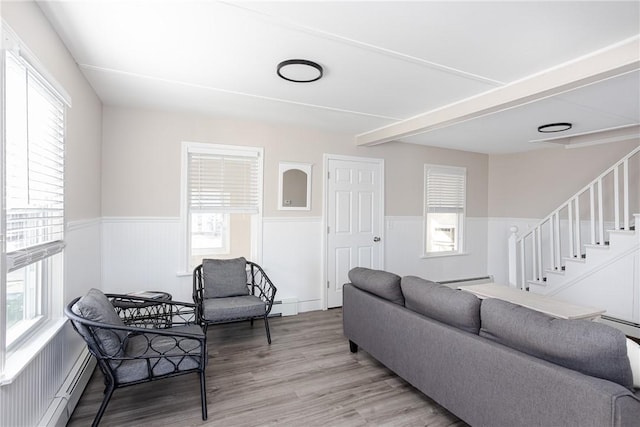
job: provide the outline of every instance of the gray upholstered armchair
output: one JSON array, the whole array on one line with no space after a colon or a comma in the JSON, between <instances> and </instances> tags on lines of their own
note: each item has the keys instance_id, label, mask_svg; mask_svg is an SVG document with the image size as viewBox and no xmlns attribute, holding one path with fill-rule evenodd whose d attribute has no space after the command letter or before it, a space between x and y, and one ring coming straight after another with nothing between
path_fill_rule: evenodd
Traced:
<instances>
[{"instance_id":1,"label":"gray upholstered armchair","mask_svg":"<svg viewBox=\"0 0 640 427\"><path fill-rule=\"evenodd\" d=\"M205 382L205 369L207 358L206 335L196 320L196 308L194 304L134 297L127 295L104 294L96 289L91 289L85 296L75 299L65 307L65 313L75 329L87 343L90 353L96 357L98 365L104 375L106 386L102 403L95 417L92 425L97 426L105 411L113 392L117 388L190 373L198 373L200 378L200 390L203 421L207 419L207 408ZM128 316L124 323L112 303L114 300L121 304L138 307L135 316Z\"/></svg>"},{"instance_id":2,"label":"gray upholstered armchair","mask_svg":"<svg viewBox=\"0 0 640 427\"><path fill-rule=\"evenodd\" d=\"M265 325L268 343L271 344L271 340L268 319L274 300L276 288L260 266L243 258L234 259L204 259L202 264L196 267L193 274L193 298L197 308L197 316L206 334L207 325L244 320L250 320L252 325L255 318L263 318Z\"/></svg>"}]
</instances>

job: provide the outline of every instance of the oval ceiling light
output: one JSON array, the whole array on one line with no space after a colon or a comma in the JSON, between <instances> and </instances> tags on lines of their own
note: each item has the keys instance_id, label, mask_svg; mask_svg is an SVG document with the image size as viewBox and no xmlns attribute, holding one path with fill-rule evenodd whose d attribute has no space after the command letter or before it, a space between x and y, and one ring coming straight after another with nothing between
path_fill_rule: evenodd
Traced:
<instances>
[{"instance_id":1,"label":"oval ceiling light","mask_svg":"<svg viewBox=\"0 0 640 427\"><path fill-rule=\"evenodd\" d=\"M546 124L538 127L538 132L545 133L552 133L566 131L571 129L572 128L572 124L567 122L559 122L561 123L556 123Z\"/></svg>"},{"instance_id":2,"label":"oval ceiling light","mask_svg":"<svg viewBox=\"0 0 640 427\"><path fill-rule=\"evenodd\" d=\"M291 59L280 62L277 67L277 75L288 81L299 83L310 83L319 80L323 75L323 67L312 61L301 59Z\"/></svg>"}]
</instances>

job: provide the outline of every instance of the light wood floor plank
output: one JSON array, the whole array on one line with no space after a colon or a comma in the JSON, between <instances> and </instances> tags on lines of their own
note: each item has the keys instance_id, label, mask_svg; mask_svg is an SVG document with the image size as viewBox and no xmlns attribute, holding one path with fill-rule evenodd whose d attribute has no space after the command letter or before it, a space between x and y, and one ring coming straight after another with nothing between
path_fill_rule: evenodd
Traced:
<instances>
[{"instance_id":1,"label":"light wood floor plank","mask_svg":"<svg viewBox=\"0 0 640 427\"><path fill-rule=\"evenodd\" d=\"M208 331L209 363L207 370L207 391L209 419L202 422L200 414L199 381L196 374L173 378L116 390L101 422L101 426L153 426L176 427L201 426L338 426L343 427L377 426L410 427L417 426L462 427L466 424L414 388L363 351L354 354L350 353L348 343L342 332L342 309L308 312L295 316L270 319L272 346L267 345L263 323L257 320L252 329L248 322L213 326ZM102 374L96 370L67 426L73 427L89 425L98 409L104 388Z\"/></svg>"}]
</instances>

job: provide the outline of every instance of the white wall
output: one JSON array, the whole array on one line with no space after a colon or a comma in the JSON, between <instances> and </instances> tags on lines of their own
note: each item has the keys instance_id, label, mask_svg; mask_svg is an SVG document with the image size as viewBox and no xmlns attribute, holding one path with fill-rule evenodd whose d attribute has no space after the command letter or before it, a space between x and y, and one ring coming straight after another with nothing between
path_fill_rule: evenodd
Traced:
<instances>
[{"instance_id":1,"label":"white wall","mask_svg":"<svg viewBox=\"0 0 640 427\"><path fill-rule=\"evenodd\" d=\"M265 271L278 289L276 299L296 298L298 302L298 311L302 312L322 309L322 240L322 219L318 217L306 217L292 218L270 217L264 219L263 228L264 241L263 246L263 264Z\"/></svg>"},{"instance_id":2,"label":"white wall","mask_svg":"<svg viewBox=\"0 0 640 427\"><path fill-rule=\"evenodd\" d=\"M486 217L487 205L488 155L397 143L373 147L357 147L351 135L326 133L309 129L221 117L207 117L191 114L105 106L103 133L103 240L103 282L105 291L114 292L148 289L160 289L172 293L175 299L191 300L191 278L176 275L182 264L180 257L180 145L184 141L264 147L264 211L262 238L262 266L278 288L277 299L297 298L300 311L322 308L322 198L325 173L322 160L324 153L385 159L385 215L404 218L396 230L386 230L387 257L386 268L412 274L436 275L438 279L486 275L486 222L473 220ZM441 164L466 167L468 176L468 203L470 254L465 256L422 260L420 248L422 239L423 172L425 163ZM282 161L313 163L312 182L312 205L310 211L277 211L278 164Z\"/></svg>"},{"instance_id":3,"label":"white wall","mask_svg":"<svg viewBox=\"0 0 640 427\"><path fill-rule=\"evenodd\" d=\"M466 222L465 249L465 254L453 256L422 258L423 236L423 218L419 216L394 216L386 218L385 268L401 276L412 275L423 277L435 281L481 277L487 275L487 218L468 217Z\"/></svg>"}]
</instances>

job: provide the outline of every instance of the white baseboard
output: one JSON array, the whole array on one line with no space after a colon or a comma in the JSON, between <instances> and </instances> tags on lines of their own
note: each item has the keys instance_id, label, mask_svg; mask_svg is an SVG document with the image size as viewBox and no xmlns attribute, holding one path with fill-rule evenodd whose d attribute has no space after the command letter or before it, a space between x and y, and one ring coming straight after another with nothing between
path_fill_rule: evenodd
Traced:
<instances>
[{"instance_id":1,"label":"white baseboard","mask_svg":"<svg viewBox=\"0 0 640 427\"><path fill-rule=\"evenodd\" d=\"M274 305L272 307L271 314L280 314L283 316L290 316L298 314L298 298L281 298L283 299L274 301Z\"/></svg>"},{"instance_id":2,"label":"white baseboard","mask_svg":"<svg viewBox=\"0 0 640 427\"><path fill-rule=\"evenodd\" d=\"M91 356L87 348L84 348L55 397L52 401L44 415L38 424L38 427L64 427L68 422L95 368L96 364L95 358Z\"/></svg>"}]
</instances>

